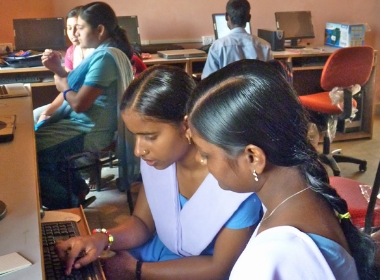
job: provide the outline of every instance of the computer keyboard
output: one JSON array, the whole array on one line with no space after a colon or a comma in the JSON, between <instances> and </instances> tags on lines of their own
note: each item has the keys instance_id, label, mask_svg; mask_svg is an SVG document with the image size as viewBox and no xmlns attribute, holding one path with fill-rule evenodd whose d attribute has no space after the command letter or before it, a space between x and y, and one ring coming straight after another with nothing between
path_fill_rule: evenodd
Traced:
<instances>
[{"instance_id":1,"label":"computer keyboard","mask_svg":"<svg viewBox=\"0 0 380 280\"><path fill-rule=\"evenodd\" d=\"M65 240L71 237L80 235L76 222L72 221L64 221L60 222L41 222L42 232L42 237L44 260L45 272L45 276L47 280L64 279L99 279L97 275L96 276L96 271L93 263L79 269L73 269L71 275L66 276L64 271L65 269L64 264L60 260L55 250L55 243L60 240Z\"/></svg>"},{"instance_id":2,"label":"computer keyboard","mask_svg":"<svg viewBox=\"0 0 380 280\"><path fill-rule=\"evenodd\" d=\"M5 84L22 83L37 83L42 82L42 79L40 77L30 76L26 76L22 77L0 77L0 84Z\"/></svg>"}]
</instances>

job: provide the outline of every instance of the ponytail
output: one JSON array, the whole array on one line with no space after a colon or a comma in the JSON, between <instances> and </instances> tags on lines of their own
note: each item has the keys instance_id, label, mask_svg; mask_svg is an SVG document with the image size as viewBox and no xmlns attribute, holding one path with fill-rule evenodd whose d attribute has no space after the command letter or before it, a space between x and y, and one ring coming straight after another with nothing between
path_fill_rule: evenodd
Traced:
<instances>
[{"instance_id":1,"label":"ponytail","mask_svg":"<svg viewBox=\"0 0 380 280\"><path fill-rule=\"evenodd\" d=\"M124 52L131 61L133 54L134 51L128 39L126 32L123 28L118 25L110 32L110 35L113 40L114 40L118 48Z\"/></svg>"}]
</instances>

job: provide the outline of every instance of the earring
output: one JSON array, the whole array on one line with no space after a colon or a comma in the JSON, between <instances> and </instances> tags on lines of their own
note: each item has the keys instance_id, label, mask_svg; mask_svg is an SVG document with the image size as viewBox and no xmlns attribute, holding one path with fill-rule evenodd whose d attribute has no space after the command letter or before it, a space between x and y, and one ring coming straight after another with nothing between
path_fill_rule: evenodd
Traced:
<instances>
[{"instance_id":1,"label":"earring","mask_svg":"<svg viewBox=\"0 0 380 280\"><path fill-rule=\"evenodd\" d=\"M187 141L188 139L188 144L191 145L192 144L191 141L191 136L190 135L186 135Z\"/></svg>"},{"instance_id":2,"label":"earring","mask_svg":"<svg viewBox=\"0 0 380 280\"><path fill-rule=\"evenodd\" d=\"M256 181L257 183L258 179L259 181L258 176L255 170L254 170L252 174L253 174L255 182Z\"/></svg>"}]
</instances>

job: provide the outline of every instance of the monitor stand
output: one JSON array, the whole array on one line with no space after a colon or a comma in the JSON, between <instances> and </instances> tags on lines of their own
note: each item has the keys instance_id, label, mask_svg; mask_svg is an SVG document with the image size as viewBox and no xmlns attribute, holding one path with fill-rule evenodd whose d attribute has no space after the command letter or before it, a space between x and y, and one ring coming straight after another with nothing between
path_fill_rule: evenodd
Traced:
<instances>
[{"instance_id":1,"label":"monitor stand","mask_svg":"<svg viewBox=\"0 0 380 280\"><path fill-rule=\"evenodd\" d=\"M298 39L291 39L291 43L290 46L285 46L285 48L296 49L302 49L306 47L302 45L300 45L298 43Z\"/></svg>"}]
</instances>

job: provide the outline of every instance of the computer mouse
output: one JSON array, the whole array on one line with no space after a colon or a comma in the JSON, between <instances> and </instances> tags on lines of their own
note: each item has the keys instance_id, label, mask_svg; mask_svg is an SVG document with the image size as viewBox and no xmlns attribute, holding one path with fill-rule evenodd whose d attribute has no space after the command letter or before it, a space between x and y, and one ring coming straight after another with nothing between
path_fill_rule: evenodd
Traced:
<instances>
[{"instance_id":1,"label":"computer mouse","mask_svg":"<svg viewBox=\"0 0 380 280\"><path fill-rule=\"evenodd\" d=\"M2 220L5 216L7 209L6 211L6 206L4 202L0 200L0 220Z\"/></svg>"}]
</instances>

